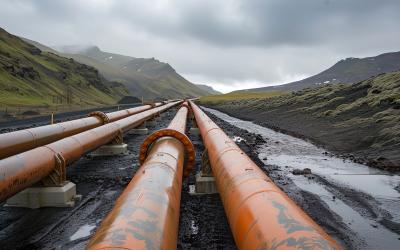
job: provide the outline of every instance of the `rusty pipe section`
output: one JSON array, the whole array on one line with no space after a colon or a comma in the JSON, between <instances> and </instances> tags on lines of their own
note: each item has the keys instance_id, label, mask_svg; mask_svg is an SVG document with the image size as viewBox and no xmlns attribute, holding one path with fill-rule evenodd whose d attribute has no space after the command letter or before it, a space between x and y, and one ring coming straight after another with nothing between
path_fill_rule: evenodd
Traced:
<instances>
[{"instance_id":1,"label":"rusty pipe section","mask_svg":"<svg viewBox=\"0 0 400 250\"><path fill-rule=\"evenodd\" d=\"M113 209L103 221L96 233L90 241L86 249L94 250L99 249L176 249L177 241L182 180L186 146L180 141L173 137L167 136L163 136L154 141L149 151L145 160L127 187L117 201ZM188 106L183 105L179 110L167 129L173 130L179 133L185 133L186 122L188 111Z\"/></svg>"},{"instance_id":2,"label":"rusty pipe section","mask_svg":"<svg viewBox=\"0 0 400 250\"><path fill-rule=\"evenodd\" d=\"M112 141L123 133L133 128L138 126L147 120L172 107L180 103L179 101L148 110L142 112L83 132L31 150L0 160L0 202L6 199L39 181L50 174L56 167L57 162L56 158L61 160L67 165L78 159L84 154Z\"/></svg>"},{"instance_id":3,"label":"rusty pipe section","mask_svg":"<svg viewBox=\"0 0 400 250\"><path fill-rule=\"evenodd\" d=\"M205 146L207 150L213 174L236 244L239 249L342 249L340 245L334 240L282 191L259 168L198 106L191 102L190 103Z\"/></svg>"},{"instance_id":4,"label":"rusty pipe section","mask_svg":"<svg viewBox=\"0 0 400 250\"><path fill-rule=\"evenodd\" d=\"M145 105L128 109L117 111L109 113L106 114L109 120L109 122L112 122L129 116L135 114L142 112L149 109L163 105L163 103L159 102L157 103L152 104L154 105Z\"/></svg>"},{"instance_id":5,"label":"rusty pipe section","mask_svg":"<svg viewBox=\"0 0 400 250\"><path fill-rule=\"evenodd\" d=\"M89 117L43 126L27 129L1 134L0 135L0 159L8 157L37 147L42 146L61 139L102 125L111 122L151 109L152 105L144 105L142 106L108 113L98 112L92 112ZM162 103L156 103L157 108Z\"/></svg>"}]
</instances>

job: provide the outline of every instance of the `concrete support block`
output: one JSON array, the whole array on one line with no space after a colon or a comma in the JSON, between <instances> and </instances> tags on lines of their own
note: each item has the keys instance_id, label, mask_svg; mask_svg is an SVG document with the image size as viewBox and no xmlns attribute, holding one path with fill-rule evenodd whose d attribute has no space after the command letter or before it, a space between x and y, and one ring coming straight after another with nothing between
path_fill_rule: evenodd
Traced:
<instances>
[{"instance_id":1,"label":"concrete support block","mask_svg":"<svg viewBox=\"0 0 400 250\"><path fill-rule=\"evenodd\" d=\"M201 173L196 174L195 192L198 194L211 194L216 193L218 192L216 186L215 182L214 177L205 176L201 176Z\"/></svg>"},{"instance_id":2,"label":"concrete support block","mask_svg":"<svg viewBox=\"0 0 400 250\"><path fill-rule=\"evenodd\" d=\"M146 125L151 126L155 126L156 124L156 123L155 119L151 119L153 120L148 120L146 123Z\"/></svg>"},{"instance_id":3,"label":"concrete support block","mask_svg":"<svg viewBox=\"0 0 400 250\"><path fill-rule=\"evenodd\" d=\"M130 134L143 135L147 135L148 133L148 128L134 128L136 129L132 129L130 132Z\"/></svg>"},{"instance_id":4,"label":"concrete support block","mask_svg":"<svg viewBox=\"0 0 400 250\"><path fill-rule=\"evenodd\" d=\"M74 183L67 181L63 186L59 187L31 187L26 189L22 191L10 198L6 202L6 206L22 207L36 209L34 208L47 207L71 207L75 205L75 200L80 198L80 195L76 195L76 186Z\"/></svg>"},{"instance_id":5,"label":"concrete support block","mask_svg":"<svg viewBox=\"0 0 400 250\"><path fill-rule=\"evenodd\" d=\"M189 134L196 135L200 135L200 131L199 128L195 127L191 127L189 130Z\"/></svg>"},{"instance_id":6,"label":"concrete support block","mask_svg":"<svg viewBox=\"0 0 400 250\"><path fill-rule=\"evenodd\" d=\"M100 147L94 151L89 154L92 156L109 156L120 155L124 155L128 154L128 151L127 144L123 143L124 144L110 144L104 145Z\"/></svg>"}]
</instances>

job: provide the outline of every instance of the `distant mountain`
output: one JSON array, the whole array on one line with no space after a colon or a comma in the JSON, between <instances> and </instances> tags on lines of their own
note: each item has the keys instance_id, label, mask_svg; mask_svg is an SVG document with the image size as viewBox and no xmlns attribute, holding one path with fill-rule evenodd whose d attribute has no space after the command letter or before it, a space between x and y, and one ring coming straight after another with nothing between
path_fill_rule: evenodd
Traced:
<instances>
[{"instance_id":1,"label":"distant mountain","mask_svg":"<svg viewBox=\"0 0 400 250\"><path fill-rule=\"evenodd\" d=\"M222 93L214 89L210 86L203 84L196 84L196 86L200 88L205 91L206 91L211 95L217 95L222 94Z\"/></svg>"},{"instance_id":2,"label":"distant mountain","mask_svg":"<svg viewBox=\"0 0 400 250\"><path fill-rule=\"evenodd\" d=\"M348 58L340 61L328 69L316 75L297 81L281 85L244 90L247 91L255 92L274 91L295 91L310 87L315 87L321 85L335 83L356 83L358 82L380 74L400 70L400 52L393 52L379 55L374 57L358 58Z\"/></svg>"},{"instance_id":3,"label":"distant mountain","mask_svg":"<svg viewBox=\"0 0 400 250\"><path fill-rule=\"evenodd\" d=\"M104 77L110 80L121 82L129 89L132 95L147 98L176 98L201 96L210 94L209 92L200 88L196 85L190 82L177 73L168 63L164 63L152 58L138 58L101 51L97 46L64 46L56 48L65 56L72 58L77 61L97 68Z\"/></svg>"},{"instance_id":4,"label":"distant mountain","mask_svg":"<svg viewBox=\"0 0 400 250\"><path fill-rule=\"evenodd\" d=\"M59 52L52 48L51 48L40 43L26 38L20 37L22 40L40 49L41 51L46 52L50 52L56 54Z\"/></svg>"},{"instance_id":5,"label":"distant mountain","mask_svg":"<svg viewBox=\"0 0 400 250\"><path fill-rule=\"evenodd\" d=\"M42 51L38 48L11 34L0 28L0 103L4 105L43 105L47 106L56 105L61 102L66 103L84 105L115 104L124 96L128 95L127 89L119 83L106 81L98 72L95 68L79 63L71 59L65 58L50 52Z\"/></svg>"}]
</instances>

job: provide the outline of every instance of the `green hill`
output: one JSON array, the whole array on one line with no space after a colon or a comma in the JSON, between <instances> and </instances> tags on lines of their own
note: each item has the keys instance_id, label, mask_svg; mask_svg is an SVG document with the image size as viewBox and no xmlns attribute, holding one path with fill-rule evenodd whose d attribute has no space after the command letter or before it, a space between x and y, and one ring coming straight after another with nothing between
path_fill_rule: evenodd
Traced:
<instances>
[{"instance_id":1,"label":"green hill","mask_svg":"<svg viewBox=\"0 0 400 250\"><path fill-rule=\"evenodd\" d=\"M0 28L0 104L5 105L23 105L50 106L60 104L60 102L73 104L86 105L103 105L116 103L124 96L128 95L126 88L119 83L106 81L98 72L95 68L77 62L72 59L65 58L50 52L45 52Z\"/></svg>"},{"instance_id":2,"label":"green hill","mask_svg":"<svg viewBox=\"0 0 400 250\"><path fill-rule=\"evenodd\" d=\"M212 94L190 82L177 73L168 63L164 63L152 58L137 58L111 53L101 51L98 47L92 46L64 46L56 49L63 53L62 55L73 59L80 62L97 68L102 75L109 80L121 82L129 89L132 95L147 98L174 98L202 96Z\"/></svg>"}]
</instances>

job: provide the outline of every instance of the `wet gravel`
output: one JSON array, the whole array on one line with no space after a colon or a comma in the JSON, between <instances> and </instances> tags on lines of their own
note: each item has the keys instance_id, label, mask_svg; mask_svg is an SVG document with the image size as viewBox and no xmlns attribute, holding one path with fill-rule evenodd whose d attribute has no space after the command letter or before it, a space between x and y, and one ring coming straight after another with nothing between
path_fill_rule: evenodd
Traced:
<instances>
[{"instance_id":1,"label":"wet gravel","mask_svg":"<svg viewBox=\"0 0 400 250\"><path fill-rule=\"evenodd\" d=\"M189 177L183 184L181 200L180 217L178 240L178 249L236 249L233 237L231 232L229 226L219 194L191 194L189 185L195 185L195 174L200 171L201 165L201 155L204 150L204 146L201 140L201 136L188 134L195 147L196 153L195 171L192 171ZM188 128L191 126L191 122L188 123Z\"/></svg>"}]
</instances>

